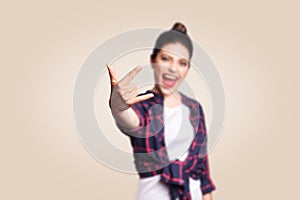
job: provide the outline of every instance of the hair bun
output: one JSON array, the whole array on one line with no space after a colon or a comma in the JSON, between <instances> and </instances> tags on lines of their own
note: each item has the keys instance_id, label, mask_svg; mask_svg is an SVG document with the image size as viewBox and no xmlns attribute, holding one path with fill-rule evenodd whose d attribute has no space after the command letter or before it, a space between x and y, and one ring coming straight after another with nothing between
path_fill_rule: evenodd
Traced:
<instances>
[{"instance_id":1,"label":"hair bun","mask_svg":"<svg viewBox=\"0 0 300 200\"><path fill-rule=\"evenodd\" d=\"M183 23L177 22L173 25L173 26L171 30L174 30L184 34L187 34L187 30L185 26L186 25L181 24Z\"/></svg>"}]
</instances>

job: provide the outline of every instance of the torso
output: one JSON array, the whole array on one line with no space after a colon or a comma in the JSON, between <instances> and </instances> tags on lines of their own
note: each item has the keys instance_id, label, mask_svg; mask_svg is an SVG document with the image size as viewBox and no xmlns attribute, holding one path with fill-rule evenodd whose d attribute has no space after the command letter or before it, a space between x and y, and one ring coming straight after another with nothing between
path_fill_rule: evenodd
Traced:
<instances>
[{"instance_id":1,"label":"torso","mask_svg":"<svg viewBox=\"0 0 300 200\"><path fill-rule=\"evenodd\" d=\"M182 161L188 156L188 148L192 141L194 136L193 128L189 120L190 113L189 109L186 105L182 104L178 104L177 106L169 107L164 107L165 135L165 144L167 148L168 155L170 160L173 160L177 158ZM148 200L153 199L168 200L170 199L169 190L168 186L160 180L160 175L156 175L154 176L140 179L139 183L138 196L138 200ZM201 200L200 180L195 180L189 177L189 185L191 193L193 199Z\"/></svg>"}]
</instances>

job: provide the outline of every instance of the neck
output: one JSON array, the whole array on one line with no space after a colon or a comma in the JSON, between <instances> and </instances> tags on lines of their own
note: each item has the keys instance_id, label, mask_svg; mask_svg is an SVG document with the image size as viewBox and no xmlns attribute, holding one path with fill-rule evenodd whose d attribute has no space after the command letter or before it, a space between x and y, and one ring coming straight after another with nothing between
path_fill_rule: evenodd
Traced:
<instances>
[{"instance_id":1,"label":"neck","mask_svg":"<svg viewBox=\"0 0 300 200\"><path fill-rule=\"evenodd\" d=\"M172 91L171 93L165 94L160 91L159 88L155 87L151 90L151 91L155 93L157 93L163 96L164 98L164 106L167 107L175 107L181 104L181 97L180 93L176 90Z\"/></svg>"}]
</instances>

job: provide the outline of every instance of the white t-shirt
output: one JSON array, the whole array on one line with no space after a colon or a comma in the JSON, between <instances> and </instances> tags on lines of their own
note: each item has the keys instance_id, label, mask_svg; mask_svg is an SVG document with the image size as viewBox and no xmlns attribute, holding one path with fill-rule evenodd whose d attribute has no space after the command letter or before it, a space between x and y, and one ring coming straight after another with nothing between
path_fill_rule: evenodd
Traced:
<instances>
[{"instance_id":1,"label":"white t-shirt","mask_svg":"<svg viewBox=\"0 0 300 200\"><path fill-rule=\"evenodd\" d=\"M164 107L164 120L165 124L164 128L165 138L165 142L167 150L170 160L174 160L177 158L182 161L188 156L188 149L191 143L194 138L194 133L193 128L189 120L190 111L188 107L183 104L173 108L168 108ZM155 176L144 178L139 179L137 199L140 200L151 200L155 199L164 200L170 200L169 188L165 183L160 180L160 175L155 175ZM202 198L202 193L200 187L200 180L195 180L189 177L189 185L191 193L192 199L201 200Z\"/></svg>"}]
</instances>

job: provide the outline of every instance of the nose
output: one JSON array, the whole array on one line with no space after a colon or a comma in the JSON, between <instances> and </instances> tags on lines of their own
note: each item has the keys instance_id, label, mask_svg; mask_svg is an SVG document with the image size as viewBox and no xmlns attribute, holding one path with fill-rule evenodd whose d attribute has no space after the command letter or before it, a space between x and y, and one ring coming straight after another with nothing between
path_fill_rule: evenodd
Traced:
<instances>
[{"instance_id":1,"label":"nose","mask_svg":"<svg viewBox=\"0 0 300 200\"><path fill-rule=\"evenodd\" d=\"M168 67L168 71L173 73L177 72L177 66L173 63Z\"/></svg>"}]
</instances>

